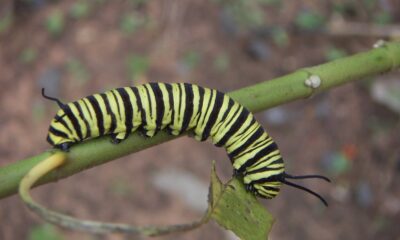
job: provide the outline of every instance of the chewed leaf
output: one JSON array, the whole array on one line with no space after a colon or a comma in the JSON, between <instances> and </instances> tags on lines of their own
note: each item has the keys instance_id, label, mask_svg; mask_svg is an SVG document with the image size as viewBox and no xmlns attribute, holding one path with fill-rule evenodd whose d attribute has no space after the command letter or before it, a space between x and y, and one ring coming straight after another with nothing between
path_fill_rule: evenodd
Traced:
<instances>
[{"instance_id":1,"label":"chewed leaf","mask_svg":"<svg viewBox=\"0 0 400 240\"><path fill-rule=\"evenodd\" d=\"M265 240L268 236L274 220L271 214L266 210L264 206L260 204L254 195L246 191L244 186L241 180L234 178L224 185L221 182L218 178L215 172L215 168L213 168L211 176L211 183L209 197L209 213L212 219L216 220L219 225L233 232L242 240Z\"/></svg>"},{"instance_id":2,"label":"chewed leaf","mask_svg":"<svg viewBox=\"0 0 400 240\"><path fill-rule=\"evenodd\" d=\"M212 211L216 206L220 198L223 193L224 189L224 185L223 184L218 177L216 173L215 166L215 161L213 161L211 175L211 181L208 195L209 199L207 200L209 201L208 212L211 213Z\"/></svg>"}]
</instances>

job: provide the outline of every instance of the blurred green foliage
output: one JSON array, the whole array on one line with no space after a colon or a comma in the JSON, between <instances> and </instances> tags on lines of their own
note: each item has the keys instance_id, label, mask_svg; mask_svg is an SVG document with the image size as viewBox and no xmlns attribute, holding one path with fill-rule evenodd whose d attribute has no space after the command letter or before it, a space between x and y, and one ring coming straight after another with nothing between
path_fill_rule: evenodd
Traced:
<instances>
[{"instance_id":1,"label":"blurred green foliage","mask_svg":"<svg viewBox=\"0 0 400 240\"><path fill-rule=\"evenodd\" d=\"M87 17L90 13L91 9L91 5L90 2L83 0L82 0L73 4L69 11L72 18L79 19L85 17Z\"/></svg>"},{"instance_id":2,"label":"blurred green foliage","mask_svg":"<svg viewBox=\"0 0 400 240\"><path fill-rule=\"evenodd\" d=\"M330 153L328 157L328 161L326 163L326 169L329 173L330 175L334 176L338 176L346 173L347 172L351 169L351 164L350 160L343 152L339 151L335 151L335 152Z\"/></svg>"},{"instance_id":3,"label":"blurred green foliage","mask_svg":"<svg viewBox=\"0 0 400 240\"><path fill-rule=\"evenodd\" d=\"M377 24L382 25L390 24L393 20L393 19L390 13L388 12L379 12L373 16L373 22Z\"/></svg>"},{"instance_id":4,"label":"blurred green foliage","mask_svg":"<svg viewBox=\"0 0 400 240\"><path fill-rule=\"evenodd\" d=\"M219 72L223 72L229 69L230 61L229 55L225 53L219 53L214 60L213 65L215 69Z\"/></svg>"},{"instance_id":5,"label":"blurred green foliage","mask_svg":"<svg viewBox=\"0 0 400 240\"><path fill-rule=\"evenodd\" d=\"M100 4L99 5L104 3L108 1L106 0L94 0L96 4Z\"/></svg>"},{"instance_id":6,"label":"blurred green foliage","mask_svg":"<svg viewBox=\"0 0 400 240\"><path fill-rule=\"evenodd\" d=\"M258 0L259 2L260 3L264 5L279 6L282 4L282 0Z\"/></svg>"},{"instance_id":7,"label":"blurred green foliage","mask_svg":"<svg viewBox=\"0 0 400 240\"><path fill-rule=\"evenodd\" d=\"M135 5L135 6L144 4L148 2L147 0L129 0L131 3Z\"/></svg>"},{"instance_id":8,"label":"blurred green foliage","mask_svg":"<svg viewBox=\"0 0 400 240\"><path fill-rule=\"evenodd\" d=\"M113 180L112 180L110 185L109 187L111 192L116 196L122 197L126 197L132 195L134 192L132 188L132 184L128 183L130 182L120 178L118 178Z\"/></svg>"},{"instance_id":9,"label":"blurred green foliage","mask_svg":"<svg viewBox=\"0 0 400 240\"><path fill-rule=\"evenodd\" d=\"M45 105L43 101L37 101L39 102L34 102L31 109L32 113L32 117L35 123L40 123L44 120L45 120L46 113L46 109Z\"/></svg>"},{"instance_id":10,"label":"blurred green foliage","mask_svg":"<svg viewBox=\"0 0 400 240\"><path fill-rule=\"evenodd\" d=\"M75 58L72 58L68 60L66 65L68 73L71 74L71 75L76 82L81 86L86 83L89 79L90 78L90 74L86 67L79 59Z\"/></svg>"},{"instance_id":11,"label":"blurred green foliage","mask_svg":"<svg viewBox=\"0 0 400 240\"><path fill-rule=\"evenodd\" d=\"M296 18L295 21L296 26L303 30L307 30L309 31L316 30L322 27L325 23L325 18L320 14L316 12L306 10L299 12L299 13Z\"/></svg>"},{"instance_id":12,"label":"blurred green foliage","mask_svg":"<svg viewBox=\"0 0 400 240\"><path fill-rule=\"evenodd\" d=\"M275 44L280 47L284 47L288 46L290 40L289 36L287 32L284 28L280 27L276 27L272 29L272 38Z\"/></svg>"},{"instance_id":13,"label":"blurred green foliage","mask_svg":"<svg viewBox=\"0 0 400 240\"><path fill-rule=\"evenodd\" d=\"M200 63L201 59L201 55L198 51L194 50L189 50L189 51L185 53L182 59L182 61L185 66L188 70L192 70Z\"/></svg>"},{"instance_id":14,"label":"blurred green foliage","mask_svg":"<svg viewBox=\"0 0 400 240\"><path fill-rule=\"evenodd\" d=\"M340 2L338 3L334 3L333 6L333 11L338 13L343 14L347 11L348 11L349 7L349 5L345 3Z\"/></svg>"},{"instance_id":15,"label":"blurred green foliage","mask_svg":"<svg viewBox=\"0 0 400 240\"><path fill-rule=\"evenodd\" d=\"M62 240L64 239L62 235L53 225L47 224L41 224L43 225L38 225L32 228L30 231L28 238L30 240Z\"/></svg>"},{"instance_id":16,"label":"blurred green foliage","mask_svg":"<svg viewBox=\"0 0 400 240\"><path fill-rule=\"evenodd\" d=\"M135 12L131 12L131 13L123 15L120 21L120 27L121 31L127 34L130 34L136 32L138 29L146 24L146 20L145 18L140 16L136 13Z\"/></svg>"},{"instance_id":17,"label":"blurred green foliage","mask_svg":"<svg viewBox=\"0 0 400 240\"><path fill-rule=\"evenodd\" d=\"M377 0L363 0L363 2L361 4L367 8L367 9L372 10L375 8Z\"/></svg>"},{"instance_id":18,"label":"blurred green foliage","mask_svg":"<svg viewBox=\"0 0 400 240\"><path fill-rule=\"evenodd\" d=\"M338 48L334 47L329 47L329 48L325 50L325 59L328 61L337 60L335 59L341 58L347 56L347 52L343 49Z\"/></svg>"},{"instance_id":19,"label":"blurred green foliage","mask_svg":"<svg viewBox=\"0 0 400 240\"><path fill-rule=\"evenodd\" d=\"M7 12L1 19L0 17L0 33L2 33L8 30L12 23L12 14L11 12Z\"/></svg>"},{"instance_id":20,"label":"blurred green foliage","mask_svg":"<svg viewBox=\"0 0 400 240\"><path fill-rule=\"evenodd\" d=\"M126 62L128 73L130 77L132 80L136 80L139 77L145 75L148 70L149 66L149 60L147 57L135 54L136 55L131 55L127 58Z\"/></svg>"},{"instance_id":21,"label":"blurred green foliage","mask_svg":"<svg viewBox=\"0 0 400 240\"><path fill-rule=\"evenodd\" d=\"M34 62L37 59L38 53L36 49L31 47L29 47L24 49L23 50L19 56L19 61L24 64L30 64Z\"/></svg>"},{"instance_id":22,"label":"blurred green foliage","mask_svg":"<svg viewBox=\"0 0 400 240\"><path fill-rule=\"evenodd\" d=\"M55 11L54 11L46 18L45 25L46 29L52 36L57 37L63 32L65 25L65 17L63 13L61 11L57 10Z\"/></svg>"},{"instance_id":23,"label":"blurred green foliage","mask_svg":"<svg viewBox=\"0 0 400 240\"><path fill-rule=\"evenodd\" d=\"M214 1L223 6L225 11L232 17L237 25L242 28L246 29L250 29L259 27L265 24L265 19L263 5L269 5L276 2L280 2L281 1L265 0L216 0Z\"/></svg>"}]
</instances>

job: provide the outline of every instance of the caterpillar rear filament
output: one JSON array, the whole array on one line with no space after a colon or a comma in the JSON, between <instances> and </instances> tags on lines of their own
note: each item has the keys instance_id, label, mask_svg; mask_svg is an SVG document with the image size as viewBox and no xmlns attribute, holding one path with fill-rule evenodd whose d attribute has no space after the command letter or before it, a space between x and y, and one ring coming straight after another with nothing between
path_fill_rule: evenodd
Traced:
<instances>
[{"instance_id":1,"label":"caterpillar rear filament","mask_svg":"<svg viewBox=\"0 0 400 240\"><path fill-rule=\"evenodd\" d=\"M203 141L209 138L216 146L225 148L234 169L234 174L242 176L246 189L261 197L269 199L274 197L279 193L281 185L284 184L301 189L316 196L326 205L328 204L320 195L307 188L286 180L289 179L317 178L329 181L326 177L318 175L293 176L284 172L284 163L277 145L249 111L227 95L219 91L186 83L148 83L138 86L112 89L103 93L96 94L65 104L55 98L46 96L42 88L42 94L45 98L56 101L60 108L50 125L47 140L53 147L68 151L71 145L88 139L110 134L113 143L117 144L127 138L132 132L139 131L147 137L152 137L161 130L166 130L173 135L179 135L186 131L192 132L196 140Z\"/></svg>"}]
</instances>

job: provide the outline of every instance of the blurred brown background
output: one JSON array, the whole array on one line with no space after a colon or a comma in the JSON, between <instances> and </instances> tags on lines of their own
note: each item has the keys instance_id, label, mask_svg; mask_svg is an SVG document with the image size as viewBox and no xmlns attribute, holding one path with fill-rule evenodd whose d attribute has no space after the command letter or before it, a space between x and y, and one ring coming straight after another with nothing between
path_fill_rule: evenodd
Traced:
<instances>
[{"instance_id":1,"label":"blurred brown background","mask_svg":"<svg viewBox=\"0 0 400 240\"><path fill-rule=\"evenodd\" d=\"M188 82L219 89L226 92L292 72L299 68L318 64L369 49L379 39L395 38L394 32L400 23L400 2L395 0L334 1L301 0L297 1L263 0L232 0L188 1L170 0L90 1L2 0L0 6L0 167L42 152L50 147L45 140L48 125L58 106L40 97L40 88L45 87L48 94L69 101L118 86L135 85L149 81L160 82ZM295 174L318 173L331 177L333 184L309 181L303 183L326 197L331 205L326 209L317 199L299 190L284 186L278 198L263 202L276 219L269 239L400 239L400 177L399 71L390 74L348 84L307 99L288 104L257 114L257 118L279 144L289 172ZM211 160L217 160L217 171L226 180L231 176L232 170L224 150L185 137L121 159L34 190L35 198L47 206L81 218L136 224L168 224L185 222L198 218L205 207ZM131 239L120 235L98 236L75 232L47 225L27 210L17 196L0 200L0 239L88 239ZM236 239L213 222L196 230L184 234L164 236L158 239Z\"/></svg>"}]
</instances>

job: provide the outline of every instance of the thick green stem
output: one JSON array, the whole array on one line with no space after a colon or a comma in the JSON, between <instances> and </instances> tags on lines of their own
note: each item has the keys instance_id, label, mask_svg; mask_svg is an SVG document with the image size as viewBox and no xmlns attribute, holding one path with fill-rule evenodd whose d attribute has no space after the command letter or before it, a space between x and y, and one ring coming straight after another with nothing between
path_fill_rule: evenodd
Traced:
<instances>
[{"instance_id":1,"label":"thick green stem","mask_svg":"<svg viewBox=\"0 0 400 240\"><path fill-rule=\"evenodd\" d=\"M318 92L355 80L387 72L396 69L400 67L400 42L392 42L375 49L348 57L340 59L324 64L312 67L300 69L290 74L231 92L229 95L253 112L258 112L272 107L299 99L306 98ZM108 136L96 139L87 141L72 147L68 155L69 162L59 169L45 176L39 184L46 183L70 176L84 170L107 162L122 156L136 152L176 138L163 132L152 138L145 139L133 133L128 139L117 145L111 144ZM26 173L35 165L42 160L50 156L52 150L38 155L0 168L0 199L9 196L17 192L19 182ZM313 87L307 86L304 82L312 76L318 76L321 81L320 84Z\"/></svg>"}]
</instances>

